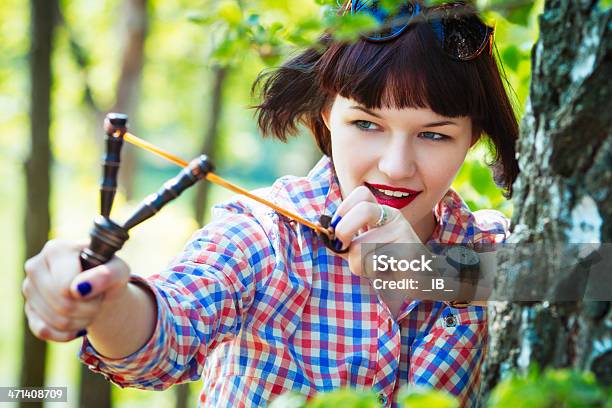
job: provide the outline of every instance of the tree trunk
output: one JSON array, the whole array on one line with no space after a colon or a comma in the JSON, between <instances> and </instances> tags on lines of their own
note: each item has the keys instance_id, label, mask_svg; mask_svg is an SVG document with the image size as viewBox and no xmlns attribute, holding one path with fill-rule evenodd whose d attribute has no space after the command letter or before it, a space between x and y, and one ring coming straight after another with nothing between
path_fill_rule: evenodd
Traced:
<instances>
[{"instance_id":1,"label":"tree trunk","mask_svg":"<svg viewBox=\"0 0 612 408\"><path fill-rule=\"evenodd\" d=\"M501 272L496 283L496 293L516 293L522 282L531 282L538 273L556 290L562 278L572 277L571 283L579 287L587 282L584 274L563 266L575 254L569 243L612 241L612 136L612 93L609 82L612 77L610 26L611 11L595 1L547 0L540 21L540 37L532 53L533 68L530 95L518 148L521 173L515 186L512 242L520 244L545 242L568 249L561 252L561 256L537 256L526 261L510 254L502 259L498 265ZM612 351L610 343L611 328L604 323L612 318L610 302L564 302L498 303L490 307L489 346L483 374L483 392L486 396L494 386L511 371L524 372L534 362L540 367L587 369L593 371L602 383L610 385L612 377Z\"/></svg>"},{"instance_id":2,"label":"tree trunk","mask_svg":"<svg viewBox=\"0 0 612 408\"><path fill-rule=\"evenodd\" d=\"M134 121L142 71L144 60L144 47L148 26L148 17L147 0L128 0L126 4L126 33L122 59L121 72L116 91L116 101L111 111L128 113L132 125ZM111 396L111 383L101 375L92 373L85 365L81 365L81 378L79 394L81 407L102 408L110 407L112 403ZM122 150L121 167L119 174L119 185L124 191L128 200L132 197L133 193L136 155L133 149L128 148Z\"/></svg>"},{"instance_id":3,"label":"tree trunk","mask_svg":"<svg viewBox=\"0 0 612 408\"><path fill-rule=\"evenodd\" d=\"M116 91L116 99L112 111L129 114L131 127L135 129L137 105L144 61L144 54L145 42L148 31L148 0L128 0L125 4L126 9L125 18L125 41L122 58L121 72ZM136 161L135 149L129 148L122 150L121 169L119 173L119 185L126 194L126 199L130 200L133 196L135 171L137 166Z\"/></svg>"},{"instance_id":4,"label":"tree trunk","mask_svg":"<svg viewBox=\"0 0 612 408\"><path fill-rule=\"evenodd\" d=\"M211 112L208 118L208 124L200 152L207 155L213 162L217 154L218 146L218 129L220 120L223 101L223 88L228 71L227 67L217 67L213 68L212 86L213 90L210 101ZM194 216L197 222L202 226L204 222L205 210L208 206L208 201L209 183L199 183L195 186L196 192L194 203ZM185 383L174 387L176 395L176 408L187 408L190 398L190 392L189 384Z\"/></svg>"},{"instance_id":5,"label":"tree trunk","mask_svg":"<svg viewBox=\"0 0 612 408\"><path fill-rule=\"evenodd\" d=\"M51 59L56 19L55 10L56 0L31 0L31 36L32 40L30 54L31 114L30 118L31 134L31 145L29 155L25 163L26 183L26 207L24 224L25 228L25 258L29 258L40 252L49 237L50 225L50 212L49 208L51 155L49 135L50 121L50 96L52 85L52 76ZM38 339L29 330L26 318L24 316L24 333L22 349L22 361L20 387L31 386L40 387L45 384L44 380L47 343ZM42 403L31 403L27 406L42 407ZM25 406L24 402L19 406Z\"/></svg>"},{"instance_id":6,"label":"tree trunk","mask_svg":"<svg viewBox=\"0 0 612 408\"><path fill-rule=\"evenodd\" d=\"M175 389L176 401L175 408L186 408L192 405L188 402L190 402L190 383L184 383L175 386L174 389Z\"/></svg>"},{"instance_id":7,"label":"tree trunk","mask_svg":"<svg viewBox=\"0 0 612 408\"><path fill-rule=\"evenodd\" d=\"M218 129L220 120L223 101L223 88L228 72L229 68L217 66L213 70L213 90L210 104L211 108L211 112L208 118L208 124L204 138L204 142L200 152L209 156L214 164L218 148ZM194 212L196 221L202 226L204 219L205 211L208 206L208 194L210 183L198 183L196 186L196 195L194 203Z\"/></svg>"}]
</instances>

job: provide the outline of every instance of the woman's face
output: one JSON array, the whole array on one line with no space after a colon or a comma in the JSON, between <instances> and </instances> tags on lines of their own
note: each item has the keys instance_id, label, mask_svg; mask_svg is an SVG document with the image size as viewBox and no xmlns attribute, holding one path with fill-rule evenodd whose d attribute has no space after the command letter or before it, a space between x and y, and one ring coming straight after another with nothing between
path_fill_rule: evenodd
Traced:
<instances>
[{"instance_id":1,"label":"woman's face","mask_svg":"<svg viewBox=\"0 0 612 408\"><path fill-rule=\"evenodd\" d=\"M472 123L469 117L443 117L426 108L389 109L369 110L355 101L338 95L329 111L323 113L323 118L331 134L332 154L334 165L339 181L343 198L357 187L364 185L370 189L379 203L399 209L422 239L428 238L433 231L434 225L432 209L446 193L463 162L472 142Z\"/></svg>"}]
</instances>

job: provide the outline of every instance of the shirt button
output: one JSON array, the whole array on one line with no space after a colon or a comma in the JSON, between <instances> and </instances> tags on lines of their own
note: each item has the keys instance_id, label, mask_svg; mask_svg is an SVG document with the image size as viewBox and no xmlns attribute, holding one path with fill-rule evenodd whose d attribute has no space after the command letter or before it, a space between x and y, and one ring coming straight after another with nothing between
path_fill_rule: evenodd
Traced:
<instances>
[{"instance_id":1,"label":"shirt button","mask_svg":"<svg viewBox=\"0 0 612 408\"><path fill-rule=\"evenodd\" d=\"M378 395L378 401L381 405L382 406L386 406L388 401L386 394L380 393Z\"/></svg>"},{"instance_id":2,"label":"shirt button","mask_svg":"<svg viewBox=\"0 0 612 408\"><path fill-rule=\"evenodd\" d=\"M444 319L446 327L455 327L457 323L456 319L454 315L447 315Z\"/></svg>"}]
</instances>

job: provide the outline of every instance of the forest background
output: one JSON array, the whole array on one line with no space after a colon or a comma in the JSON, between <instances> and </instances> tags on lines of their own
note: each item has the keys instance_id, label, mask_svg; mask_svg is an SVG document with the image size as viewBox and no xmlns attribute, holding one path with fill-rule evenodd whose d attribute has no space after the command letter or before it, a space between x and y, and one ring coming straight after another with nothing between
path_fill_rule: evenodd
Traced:
<instances>
[{"instance_id":1,"label":"forest background","mask_svg":"<svg viewBox=\"0 0 612 408\"><path fill-rule=\"evenodd\" d=\"M106 112L119 109L130 113L131 132L187 160L203 151L213 155L220 176L248 189L270 185L277 177L288 174L304 175L321 156L307 132L285 144L260 137L249 107L256 103L250 92L252 82L261 70L279 64L285 57L314 39L322 24L335 24L330 14L336 2L318 1L258 0L189 1L165 2L154 0L59 1L51 55L52 79L49 132L52 161L50 176L50 238L86 239L98 206L103 133L101 120ZM31 3L23 0L4 0L0 5L0 223L3 232L0 268L3 272L3 283L0 287L0 386L18 385L23 362L24 315L21 288L25 255L26 174L24 167L31 149L30 51L33 37ZM210 217L210 206L229 197L232 193L211 185L205 201L191 190L133 231L120 256L130 264L134 273L146 275L159 271L178 253L194 231ZM511 8L495 0L478 2L488 20L496 23L496 43L513 93L518 117L522 116L529 91L530 71L530 50L538 36L537 15L542 11L542 2L520 2ZM126 166L111 217L124 220L146 196L179 171L175 166L131 146L124 146ZM486 165L487 148L481 145L470 154L454 185L473 209L495 208L511 216L513 206L501 196ZM79 363L75 356L81 342L77 342L48 344L45 384L78 389ZM177 397L173 389L159 393L114 388L113 405L117 407L170 406ZM197 395L200 383L189 385ZM353 27L340 27L350 36Z\"/></svg>"}]
</instances>

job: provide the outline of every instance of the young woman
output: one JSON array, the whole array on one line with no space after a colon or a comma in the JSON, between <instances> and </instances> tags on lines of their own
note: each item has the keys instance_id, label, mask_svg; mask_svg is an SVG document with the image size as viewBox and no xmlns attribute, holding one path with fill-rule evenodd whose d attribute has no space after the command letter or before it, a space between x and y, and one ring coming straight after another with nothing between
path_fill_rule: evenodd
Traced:
<instances>
[{"instance_id":1,"label":"young woman","mask_svg":"<svg viewBox=\"0 0 612 408\"><path fill-rule=\"evenodd\" d=\"M258 194L316 223L321 214L332 214L336 237L334 252L312 231L243 196L214 207L212 222L200 229L166 270L147 278L130 275L129 267L118 258L81 274L77 255L82 245L53 240L26 264L25 307L32 332L43 340L68 341L83 335L81 360L119 386L160 390L180 382L203 379L200 406L264 406L278 395L291 390L310 395L344 386L375 389L382 406L392 406L397 389L404 383L424 384L456 394L464 407L476 404L480 367L487 342L486 309L482 306L454 307L445 302L404 299L399 303L387 302L360 270L359 243L476 244L503 242L508 235L508 221L493 210L472 212L450 186L469 150L482 137L487 137L495 150L495 178L508 194L518 171L514 149L518 127L492 49L492 29L481 22L472 9L461 4L448 4L432 9L410 1L389 17L372 2L347 2L343 13L370 13L384 22L383 29L350 43L323 36L321 46L304 51L278 69L261 77L262 101L256 110L261 131L284 140L302 123L308 126L324 156L306 177L285 176Z\"/></svg>"}]
</instances>

